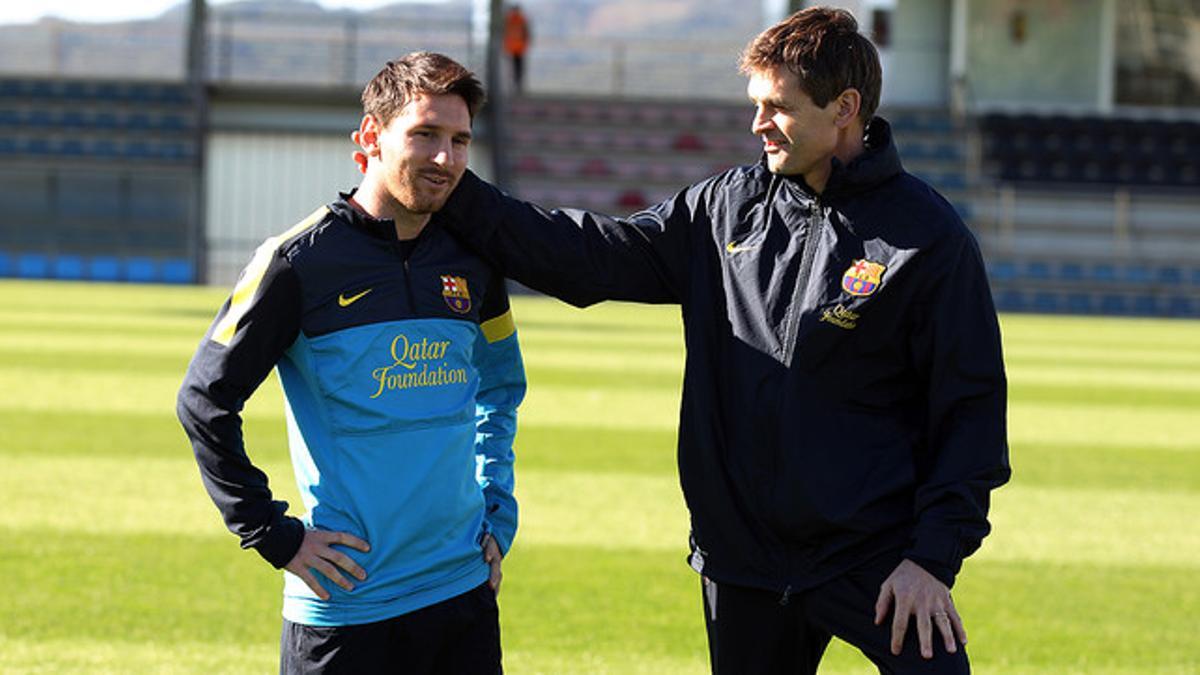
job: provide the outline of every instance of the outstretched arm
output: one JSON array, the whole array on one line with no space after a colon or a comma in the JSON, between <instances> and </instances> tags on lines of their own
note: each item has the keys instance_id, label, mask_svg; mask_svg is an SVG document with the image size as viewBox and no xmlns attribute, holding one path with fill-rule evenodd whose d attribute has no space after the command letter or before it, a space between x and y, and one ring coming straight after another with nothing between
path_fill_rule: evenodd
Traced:
<instances>
[{"instance_id":1,"label":"outstretched arm","mask_svg":"<svg viewBox=\"0 0 1200 675\"><path fill-rule=\"evenodd\" d=\"M504 274L528 286L580 307L604 300L621 300L655 303L678 303L684 295L688 277L689 240L696 222L704 218L701 187L693 187L654 207L623 218L574 209L550 210L512 198L468 171L442 210L434 215L434 221L447 228L469 247L498 267Z\"/></svg>"}]
</instances>

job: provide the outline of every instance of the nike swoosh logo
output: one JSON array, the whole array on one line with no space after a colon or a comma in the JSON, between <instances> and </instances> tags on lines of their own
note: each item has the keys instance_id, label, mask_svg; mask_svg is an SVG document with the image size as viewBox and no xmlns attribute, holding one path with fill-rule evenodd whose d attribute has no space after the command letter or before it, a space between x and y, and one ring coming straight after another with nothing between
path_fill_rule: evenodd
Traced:
<instances>
[{"instance_id":1,"label":"nike swoosh logo","mask_svg":"<svg viewBox=\"0 0 1200 675\"><path fill-rule=\"evenodd\" d=\"M343 294L339 294L338 299L338 303L340 307L347 307L363 297L372 291L371 287L359 293L348 297Z\"/></svg>"},{"instance_id":2,"label":"nike swoosh logo","mask_svg":"<svg viewBox=\"0 0 1200 675\"><path fill-rule=\"evenodd\" d=\"M726 248L727 252L732 254L752 250L758 248L758 245L739 245L732 242L728 242Z\"/></svg>"}]
</instances>

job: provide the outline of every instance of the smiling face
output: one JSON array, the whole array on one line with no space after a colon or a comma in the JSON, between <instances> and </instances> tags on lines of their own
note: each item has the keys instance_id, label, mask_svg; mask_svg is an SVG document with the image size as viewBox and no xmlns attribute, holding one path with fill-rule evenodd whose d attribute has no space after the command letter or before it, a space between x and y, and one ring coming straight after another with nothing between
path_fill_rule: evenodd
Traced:
<instances>
[{"instance_id":1,"label":"smiling face","mask_svg":"<svg viewBox=\"0 0 1200 675\"><path fill-rule=\"evenodd\" d=\"M831 161L839 147L839 102L836 98L824 107L817 107L810 97L801 90L797 76L785 67L776 67L751 72L747 89L748 96L756 109L750 130L762 140L769 168L774 173L803 176L808 185L819 192L824 187L832 168Z\"/></svg>"},{"instance_id":2,"label":"smiling face","mask_svg":"<svg viewBox=\"0 0 1200 675\"><path fill-rule=\"evenodd\" d=\"M364 117L362 132L374 131L375 142L369 149L364 145L368 155L368 179L374 178L382 187L383 197L398 222L414 215L423 220L430 214L440 209L465 172L471 136L471 117L464 99L454 94L436 95L420 94L410 100L387 125L380 130L373 116Z\"/></svg>"}]
</instances>

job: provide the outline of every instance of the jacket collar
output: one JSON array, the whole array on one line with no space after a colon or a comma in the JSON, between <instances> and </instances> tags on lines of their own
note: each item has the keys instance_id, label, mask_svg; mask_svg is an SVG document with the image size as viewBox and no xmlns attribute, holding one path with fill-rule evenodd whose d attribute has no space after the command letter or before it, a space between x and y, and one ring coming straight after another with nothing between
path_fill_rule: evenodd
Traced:
<instances>
[{"instance_id":1,"label":"jacket collar","mask_svg":"<svg viewBox=\"0 0 1200 675\"><path fill-rule=\"evenodd\" d=\"M394 219L377 219L355 207L350 200L357 191L356 187L348 192L339 192L339 198L330 205L330 209L341 219L360 231L377 238L388 240L396 240Z\"/></svg>"},{"instance_id":2,"label":"jacket collar","mask_svg":"<svg viewBox=\"0 0 1200 675\"><path fill-rule=\"evenodd\" d=\"M808 195L824 200L848 197L868 190L901 173L903 169L892 135L889 123L882 117L874 116L867 126L864 139L865 151L846 165L836 158L831 159L833 167L824 191L818 196L800 175L778 177L797 184ZM763 170L768 170L765 153L759 163Z\"/></svg>"}]
</instances>

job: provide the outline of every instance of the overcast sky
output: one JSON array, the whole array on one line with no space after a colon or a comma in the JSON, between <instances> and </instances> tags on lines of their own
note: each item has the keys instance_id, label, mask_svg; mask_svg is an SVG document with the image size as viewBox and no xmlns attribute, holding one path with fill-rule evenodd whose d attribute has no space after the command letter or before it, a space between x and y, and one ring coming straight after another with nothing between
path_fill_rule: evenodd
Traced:
<instances>
[{"instance_id":1,"label":"overcast sky","mask_svg":"<svg viewBox=\"0 0 1200 675\"><path fill-rule=\"evenodd\" d=\"M183 0L38 0L34 1L0 0L0 24L23 23L33 22L44 16L51 15L70 20L100 22L154 17ZM318 0L321 5L333 8L349 7L359 9L366 9L380 6L403 0ZM209 6L223 4L232 0L208 0Z\"/></svg>"}]
</instances>

